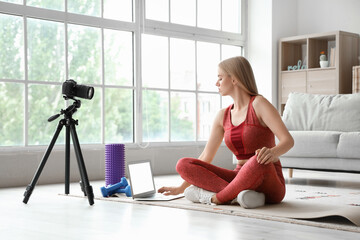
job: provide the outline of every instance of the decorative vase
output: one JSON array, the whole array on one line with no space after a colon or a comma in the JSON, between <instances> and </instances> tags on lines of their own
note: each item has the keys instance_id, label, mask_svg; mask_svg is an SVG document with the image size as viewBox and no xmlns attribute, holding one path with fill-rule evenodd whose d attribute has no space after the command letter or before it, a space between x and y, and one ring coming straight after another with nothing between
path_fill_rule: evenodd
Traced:
<instances>
[{"instance_id":1,"label":"decorative vase","mask_svg":"<svg viewBox=\"0 0 360 240\"><path fill-rule=\"evenodd\" d=\"M323 68L327 68L329 66L329 62L327 61L320 61L320 67Z\"/></svg>"}]
</instances>

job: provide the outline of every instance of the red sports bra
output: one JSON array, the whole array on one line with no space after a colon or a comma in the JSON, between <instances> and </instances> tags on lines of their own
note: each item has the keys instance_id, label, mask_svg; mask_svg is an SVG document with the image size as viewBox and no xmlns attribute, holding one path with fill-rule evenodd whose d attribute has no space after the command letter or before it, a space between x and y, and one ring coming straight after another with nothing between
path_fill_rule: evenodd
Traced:
<instances>
[{"instance_id":1,"label":"red sports bra","mask_svg":"<svg viewBox=\"0 0 360 240\"><path fill-rule=\"evenodd\" d=\"M234 153L239 160L244 159L248 159L255 155L255 151L264 147L271 148L275 146L275 138L273 132L267 127L262 126L259 121L253 108L252 103L256 96L252 96L249 103L246 117L244 121L239 126L234 126L231 121L231 109L233 108L233 104L231 105L225 110L223 123L224 133L224 137L225 143L230 150Z\"/></svg>"}]
</instances>

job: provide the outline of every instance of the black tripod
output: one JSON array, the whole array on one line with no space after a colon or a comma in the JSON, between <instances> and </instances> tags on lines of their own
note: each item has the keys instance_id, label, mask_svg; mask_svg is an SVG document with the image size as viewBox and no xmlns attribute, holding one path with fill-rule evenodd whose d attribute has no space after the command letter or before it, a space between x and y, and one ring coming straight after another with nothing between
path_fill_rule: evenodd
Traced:
<instances>
[{"instance_id":1,"label":"black tripod","mask_svg":"<svg viewBox=\"0 0 360 240\"><path fill-rule=\"evenodd\" d=\"M48 121L50 122L56 119L63 114L64 118L60 120L56 130L52 139L31 182L27 187L24 196L23 202L27 203L37 182L56 141L64 125L66 128L65 151L65 194L69 194L69 187L70 165L70 134L71 134L80 173L81 179L80 185L84 195L88 197L89 204L92 205L94 204L94 196L92 186L90 186L85 165L82 154L78 138L76 131L75 125L78 125L78 121L73 119L72 116L77 110L81 105L81 101L73 98L70 98L75 102L65 110L61 109L60 114L57 114L49 118ZM65 100L70 99L64 96Z\"/></svg>"}]
</instances>

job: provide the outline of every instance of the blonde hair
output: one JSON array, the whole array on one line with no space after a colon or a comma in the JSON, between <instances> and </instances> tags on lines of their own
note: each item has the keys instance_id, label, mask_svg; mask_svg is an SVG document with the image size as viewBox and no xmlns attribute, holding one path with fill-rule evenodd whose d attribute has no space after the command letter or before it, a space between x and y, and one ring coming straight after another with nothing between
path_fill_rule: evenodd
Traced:
<instances>
[{"instance_id":1,"label":"blonde hair","mask_svg":"<svg viewBox=\"0 0 360 240\"><path fill-rule=\"evenodd\" d=\"M239 57L235 57L224 60L223 61L219 63L219 67L228 74L236 79L240 84L240 85L244 86L246 91L251 95L259 95L258 92L252 68L250 64L247 59L241 56L237 56Z\"/></svg>"}]
</instances>

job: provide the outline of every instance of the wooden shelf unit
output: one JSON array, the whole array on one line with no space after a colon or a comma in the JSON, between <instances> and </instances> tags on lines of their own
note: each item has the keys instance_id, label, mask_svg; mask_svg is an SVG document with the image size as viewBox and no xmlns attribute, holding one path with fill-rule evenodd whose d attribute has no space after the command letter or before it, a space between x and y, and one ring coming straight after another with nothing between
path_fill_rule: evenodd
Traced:
<instances>
[{"instance_id":1,"label":"wooden shelf unit","mask_svg":"<svg viewBox=\"0 0 360 240\"><path fill-rule=\"evenodd\" d=\"M279 44L279 89L278 87L279 104L278 108L281 115L290 92L297 92L321 94L337 94L352 93L352 67L359 64L359 35L357 34L340 31L333 32L318 34L313 34L284 38L280 39ZM320 68L319 58L321 50L328 56L329 66L331 61L333 65L326 68ZM288 66L298 66L301 59L300 69L294 70L288 70ZM305 63L306 69L301 68Z\"/></svg>"}]
</instances>

